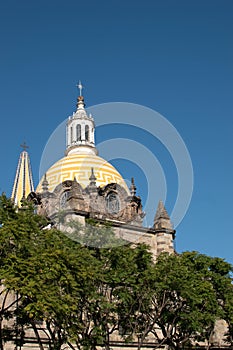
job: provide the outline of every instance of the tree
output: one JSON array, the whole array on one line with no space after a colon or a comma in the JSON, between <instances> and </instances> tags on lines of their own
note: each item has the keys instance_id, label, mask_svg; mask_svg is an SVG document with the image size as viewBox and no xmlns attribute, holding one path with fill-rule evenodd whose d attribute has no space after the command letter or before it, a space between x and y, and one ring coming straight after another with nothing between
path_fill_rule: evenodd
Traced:
<instances>
[{"instance_id":1,"label":"tree","mask_svg":"<svg viewBox=\"0 0 233 350\"><path fill-rule=\"evenodd\" d=\"M228 284L228 285L225 290L223 300L224 320L227 322L228 326L228 330L226 334L227 336L227 340L230 344L232 349L233 347L233 285Z\"/></svg>"},{"instance_id":2,"label":"tree","mask_svg":"<svg viewBox=\"0 0 233 350\"><path fill-rule=\"evenodd\" d=\"M148 329L153 333L158 344L167 344L170 348L179 349L191 342L206 340L208 342L216 320L224 315L219 297L221 292L221 282L230 283L230 278L229 273L232 267L221 259L216 262L216 258L212 258L195 252L187 252L179 255L175 255L161 254L158 258L157 262L154 267L152 278L151 308L147 309L144 314L145 321L142 330L144 339Z\"/></svg>"},{"instance_id":3,"label":"tree","mask_svg":"<svg viewBox=\"0 0 233 350\"><path fill-rule=\"evenodd\" d=\"M12 292L11 288L4 285L5 278L6 266L5 261L9 254L15 249L14 236L12 230L17 226L16 221L17 216L16 209L11 201L3 194L0 198L0 349L3 350L5 341L10 340L16 335L17 331L14 327L14 323L13 319L15 315L14 313L17 306L20 300L20 296ZM11 327L7 326L11 323Z\"/></svg>"},{"instance_id":4,"label":"tree","mask_svg":"<svg viewBox=\"0 0 233 350\"><path fill-rule=\"evenodd\" d=\"M131 307L127 301L128 299L132 298L133 290L137 288L144 272L152 262L152 257L145 245L137 245L134 249L124 241L116 237L110 225L102 226L90 219L87 226L80 229L80 225L74 222L71 223L72 228L72 232L68 230L67 234L74 239L82 243L91 253L96 260L94 265L98 266L99 273L94 283L94 288L91 295L83 293L83 298L77 311L78 317L77 316L78 324L74 321L70 330L71 337L78 348L91 349L96 349L97 345L100 345L106 349L110 349L110 336L114 333L125 328L125 320L131 316ZM81 333L77 332L82 322ZM129 328L126 332L133 332ZM74 337L79 334L78 338Z\"/></svg>"},{"instance_id":5,"label":"tree","mask_svg":"<svg viewBox=\"0 0 233 350\"><path fill-rule=\"evenodd\" d=\"M32 328L40 350L44 350L44 336L51 350L59 350L65 344L74 350L74 347L80 350L96 350L99 345L110 350L111 336L115 331L126 342L137 339L140 350L149 335L154 337L154 348L165 345L172 349L180 349L186 345L204 340L210 343L210 338L215 322L219 318L224 318L229 326L228 339L232 345L233 329L233 289L230 274L232 266L220 258L212 258L196 252L188 252L178 255L161 254L155 264L147 246L138 244L133 247L116 237L110 226L104 226L92 221L85 227L72 223L74 230L63 233L54 228L46 229L48 223L46 219L37 215L30 203L25 203L21 209L17 208L4 196L0 196L0 278L1 282L0 299L0 350L4 349L4 341L11 340L21 345L26 341L28 327ZM38 321L43 322L43 336L38 326ZM11 321L9 328L4 327L4 320Z\"/></svg>"},{"instance_id":6,"label":"tree","mask_svg":"<svg viewBox=\"0 0 233 350\"><path fill-rule=\"evenodd\" d=\"M1 230L0 234L1 240L1 281L6 295L10 293L17 297L11 305L16 307L12 312L12 317L16 316L17 324L23 330L30 325L33 329L39 345L43 349L42 340L37 328L37 321L42 320L46 325L45 331L51 349L58 349L68 340L66 328L71 321L73 313L76 309L86 284L88 284L86 291L91 290L93 284L92 277L96 270L91 253L85 248L70 240L62 233L54 229L49 230L44 229L47 225L46 219L35 214L34 209L28 202L22 209L14 208L10 201L3 196L0 200ZM17 332L11 332L11 339L17 342ZM7 308L2 307L2 316L6 317ZM2 306L6 305L4 296ZM26 332L22 331L23 337Z\"/></svg>"},{"instance_id":7,"label":"tree","mask_svg":"<svg viewBox=\"0 0 233 350\"><path fill-rule=\"evenodd\" d=\"M16 327L11 328L11 337L16 343L20 337L21 344L25 341L27 328L31 327L34 331L39 347L43 350L43 340L38 327L38 320L44 323L44 330L50 349L60 349L63 343L74 344L80 349L96 349L97 345L101 344L109 350L109 336L119 328L119 322L123 319L122 312L127 296L131 291L134 283L138 282L141 266L151 259L150 255L145 247L140 246L132 249L121 240L117 239L109 226L101 227L92 222L85 228L76 227L76 235L82 236L81 244L70 239L56 229L47 230L47 220L35 214L34 209L29 203L25 203L22 209L14 208L8 200L3 211L4 224L1 228L2 247L8 246L8 250L2 249L2 257L1 274L5 288L18 297L12 316L16 317ZM2 197L2 204L7 199Z\"/></svg>"},{"instance_id":8,"label":"tree","mask_svg":"<svg viewBox=\"0 0 233 350\"><path fill-rule=\"evenodd\" d=\"M227 322L228 328L226 334L227 338L226 339L233 349L233 287L231 275L232 269L231 265L219 258L213 258L210 265L210 270L213 276L212 281L214 288L216 292L216 296L218 300L218 303L221 309L221 317Z\"/></svg>"}]
</instances>

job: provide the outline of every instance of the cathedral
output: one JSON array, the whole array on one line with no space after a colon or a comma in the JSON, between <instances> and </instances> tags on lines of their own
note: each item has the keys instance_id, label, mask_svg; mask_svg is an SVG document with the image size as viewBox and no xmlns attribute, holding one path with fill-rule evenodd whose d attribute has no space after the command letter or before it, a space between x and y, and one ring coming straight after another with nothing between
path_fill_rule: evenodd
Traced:
<instances>
[{"instance_id":1,"label":"cathedral","mask_svg":"<svg viewBox=\"0 0 233 350\"><path fill-rule=\"evenodd\" d=\"M23 150L20 155L16 172L11 198L19 208L22 204L22 200L28 199L33 201L38 214L45 216L49 219L50 225L55 227L67 234L67 228L70 222L74 221L86 227L91 219L101 225L110 225L115 235L133 246L138 243L146 243L150 248L154 258L162 252L174 253L173 243L175 236L175 231L172 226L169 216L162 201L158 202L155 212L153 227L145 227L142 222L145 215L142 206L141 199L137 194L133 177L129 188L117 169L98 155L98 151L95 145L95 127L94 118L88 114L85 108L84 98L80 92L77 101L77 108L73 115L68 117L66 124L66 145L65 156L52 165L40 179L38 186L34 189L32 177L32 171L26 145L22 144ZM28 329L24 349L37 349L38 345L33 332ZM124 345L116 333L111 344L111 349L131 348L133 343ZM6 349L13 350L10 342ZM60 219L62 212L62 221Z\"/></svg>"},{"instance_id":2,"label":"cathedral","mask_svg":"<svg viewBox=\"0 0 233 350\"><path fill-rule=\"evenodd\" d=\"M119 172L113 166L98 155L98 151L95 145L95 127L94 118L87 113L81 90L77 100L77 108L73 115L68 117L66 124L66 145L65 156L50 167L43 176L35 190L32 181L32 172L28 153L25 144L19 160L12 193L12 198L16 205L20 205L22 199L29 198L36 202L38 214L44 215L50 219L51 223L63 231L69 222L74 220L85 226L87 219L92 219L101 224L109 223L117 236L131 243L146 243L151 248L154 258L160 253L164 251L171 253L174 251L173 241L175 237L175 231L172 226L169 216L162 201L159 201L155 214L153 227L143 227L143 220L144 214L140 197L136 193L136 188L133 177L129 188ZM61 211L63 215L63 223L59 222L59 218Z\"/></svg>"},{"instance_id":3,"label":"cathedral","mask_svg":"<svg viewBox=\"0 0 233 350\"><path fill-rule=\"evenodd\" d=\"M73 115L68 117L66 124L66 148L63 157L50 167L42 177L34 190L31 166L26 144L22 144L23 150L20 155L17 168L11 197L14 203L20 207L23 199L32 200L35 205L37 213L47 217L51 225L66 233L70 222L75 221L86 227L91 218L100 225L110 224L116 236L131 244L144 243L149 246L155 260L158 255L162 252L174 253L174 245L175 233L169 216L161 200L155 208L154 222L152 227L145 227L143 223L144 213L140 197L136 194L136 188L133 177L129 187L115 167L98 155L98 151L95 145L95 124L93 116L87 113L81 88L77 101L77 108ZM118 336L115 336L111 344L111 349L117 350L137 347L134 342L126 344L119 341ZM30 330L26 336L27 340L24 345L23 349L37 349L38 345L33 334ZM222 338L226 328L224 321L220 320L218 328ZM154 345L150 341L142 348L153 349ZM6 349L12 350L14 346L10 343ZM63 221L59 220L62 212Z\"/></svg>"}]
</instances>

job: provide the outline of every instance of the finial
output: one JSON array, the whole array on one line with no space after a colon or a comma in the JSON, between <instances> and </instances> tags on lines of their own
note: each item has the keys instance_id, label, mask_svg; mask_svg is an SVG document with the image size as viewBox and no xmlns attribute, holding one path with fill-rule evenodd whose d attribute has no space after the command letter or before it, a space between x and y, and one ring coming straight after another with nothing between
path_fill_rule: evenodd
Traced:
<instances>
[{"instance_id":1,"label":"finial","mask_svg":"<svg viewBox=\"0 0 233 350\"><path fill-rule=\"evenodd\" d=\"M175 234L175 231L173 229L173 227L170 218L164 205L162 200L160 200L158 204L158 205L154 219L154 223L153 228L157 230L158 229L162 229L173 230L168 232L173 234Z\"/></svg>"},{"instance_id":2,"label":"finial","mask_svg":"<svg viewBox=\"0 0 233 350\"><path fill-rule=\"evenodd\" d=\"M72 191L75 192L78 190L79 190L78 183L76 177L77 176L74 176L72 184Z\"/></svg>"},{"instance_id":3,"label":"finial","mask_svg":"<svg viewBox=\"0 0 233 350\"><path fill-rule=\"evenodd\" d=\"M80 80L79 79L79 83L76 85L79 90L79 96L82 96L83 85L82 84Z\"/></svg>"},{"instance_id":4,"label":"finial","mask_svg":"<svg viewBox=\"0 0 233 350\"><path fill-rule=\"evenodd\" d=\"M49 184L47 180L47 175L45 172L44 178L42 184L42 188L43 192L47 192L48 190L48 186Z\"/></svg>"},{"instance_id":5,"label":"finial","mask_svg":"<svg viewBox=\"0 0 233 350\"><path fill-rule=\"evenodd\" d=\"M91 169L91 175L89 179L90 181L90 185L94 185L95 187L96 183L96 177L95 176L93 166Z\"/></svg>"},{"instance_id":6,"label":"finial","mask_svg":"<svg viewBox=\"0 0 233 350\"><path fill-rule=\"evenodd\" d=\"M93 166L91 169L91 174L89 178L90 181L88 186L87 187L88 192L90 195L98 192L98 189L96 185L96 178L95 176Z\"/></svg>"},{"instance_id":7,"label":"finial","mask_svg":"<svg viewBox=\"0 0 233 350\"><path fill-rule=\"evenodd\" d=\"M160 218L170 220L169 216L162 200L159 200L158 206L157 209L154 220L156 221L157 220L162 219Z\"/></svg>"},{"instance_id":8,"label":"finial","mask_svg":"<svg viewBox=\"0 0 233 350\"><path fill-rule=\"evenodd\" d=\"M83 86L80 80L79 83L76 85L79 90L79 95L77 99L77 105L76 103L77 109L84 109L85 105L84 101L84 97L82 95Z\"/></svg>"},{"instance_id":9,"label":"finial","mask_svg":"<svg viewBox=\"0 0 233 350\"><path fill-rule=\"evenodd\" d=\"M131 181L130 192L132 196L135 196L136 194L136 187L134 182L134 178L132 176Z\"/></svg>"},{"instance_id":10,"label":"finial","mask_svg":"<svg viewBox=\"0 0 233 350\"><path fill-rule=\"evenodd\" d=\"M27 146L25 140L24 143L19 146L23 148L23 151L26 151L27 148L28 150L29 146Z\"/></svg>"}]
</instances>

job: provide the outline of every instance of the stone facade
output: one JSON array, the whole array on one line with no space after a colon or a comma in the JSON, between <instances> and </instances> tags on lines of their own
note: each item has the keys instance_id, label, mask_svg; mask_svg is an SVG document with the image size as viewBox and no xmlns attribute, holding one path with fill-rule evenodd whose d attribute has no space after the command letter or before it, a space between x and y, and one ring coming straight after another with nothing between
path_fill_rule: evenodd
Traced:
<instances>
[{"instance_id":1,"label":"stone facade","mask_svg":"<svg viewBox=\"0 0 233 350\"><path fill-rule=\"evenodd\" d=\"M143 218L145 214L143 211L140 197L136 195L136 188L132 179L130 190L130 194L121 186L115 183L110 183L103 187L97 187L96 182L96 178L92 168L89 185L83 189L76 179L65 181L57 186L52 193L48 191L48 182L45 175L42 185L42 192L38 193L32 193L28 196L37 204L37 213L48 217L51 221L52 225L56 225L60 230L66 230L70 221L76 221L85 226L87 219L92 219L102 224L109 223L117 236L133 244L138 243L145 243L150 247L154 258L161 252L174 253L173 241L175 236L175 231L172 227L170 219L162 202L160 200L155 216L154 224L151 228L143 226ZM62 216L62 221L58 219Z\"/></svg>"}]
</instances>

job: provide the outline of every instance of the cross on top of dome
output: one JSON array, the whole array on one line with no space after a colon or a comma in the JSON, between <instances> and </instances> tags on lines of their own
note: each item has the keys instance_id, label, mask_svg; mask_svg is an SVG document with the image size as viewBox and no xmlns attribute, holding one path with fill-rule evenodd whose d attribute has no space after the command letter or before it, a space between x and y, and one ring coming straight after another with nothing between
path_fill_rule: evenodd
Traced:
<instances>
[{"instance_id":1,"label":"cross on top of dome","mask_svg":"<svg viewBox=\"0 0 233 350\"><path fill-rule=\"evenodd\" d=\"M82 95L82 91L84 87L83 86L80 80L79 79L79 83L75 86L79 89L79 95L77 99L77 105L76 103L77 109L77 110L81 110L79 109L83 110L85 106L84 99L84 97Z\"/></svg>"},{"instance_id":2,"label":"cross on top of dome","mask_svg":"<svg viewBox=\"0 0 233 350\"><path fill-rule=\"evenodd\" d=\"M82 96L82 91L84 87L83 86L80 80L79 79L79 83L76 85L79 90L79 96Z\"/></svg>"},{"instance_id":3,"label":"cross on top of dome","mask_svg":"<svg viewBox=\"0 0 233 350\"><path fill-rule=\"evenodd\" d=\"M23 144L20 145L20 147L24 150L22 151L26 151L27 148L28 150L29 146L28 147L26 143L24 140Z\"/></svg>"}]
</instances>

